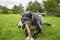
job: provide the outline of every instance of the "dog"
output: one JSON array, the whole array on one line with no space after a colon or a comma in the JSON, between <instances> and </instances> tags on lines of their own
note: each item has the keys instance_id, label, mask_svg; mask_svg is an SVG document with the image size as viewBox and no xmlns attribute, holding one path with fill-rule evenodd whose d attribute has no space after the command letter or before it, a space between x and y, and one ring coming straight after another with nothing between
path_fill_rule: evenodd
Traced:
<instances>
[{"instance_id":1,"label":"dog","mask_svg":"<svg viewBox=\"0 0 60 40\"><path fill-rule=\"evenodd\" d=\"M33 39L37 38L37 35L42 32L42 16L39 16L38 13L33 12L29 11L30 12L22 12L21 15L21 20L18 25L18 28L22 27L23 30L25 31L26 38L28 36L27 32L28 31L23 29L26 29L23 27L21 26L23 26L24 22L27 22L29 25L29 29L32 30L37 30L33 35L32 37L35 38ZM33 26L30 26L31 25Z\"/></svg>"}]
</instances>

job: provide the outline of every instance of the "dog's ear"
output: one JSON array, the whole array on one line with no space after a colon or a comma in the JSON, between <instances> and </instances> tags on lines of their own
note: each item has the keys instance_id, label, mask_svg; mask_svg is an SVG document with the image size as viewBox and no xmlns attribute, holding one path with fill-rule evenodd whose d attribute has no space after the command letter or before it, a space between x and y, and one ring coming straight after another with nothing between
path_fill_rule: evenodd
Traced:
<instances>
[{"instance_id":1,"label":"dog's ear","mask_svg":"<svg viewBox=\"0 0 60 40\"><path fill-rule=\"evenodd\" d=\"M34 21L35 17L33 12L29 12L29 14L32 21L33 19Z\"/></svg>"},{"instance_id":2,"label":"dog's ear","mask_svg":"<svg viewBox=\"0 0 60 40\"><path fill-rule=\"evenodd\" d=\"M32 17L32 14L29 14L30 17Z\"/></svg>"},{"instance_id":3,"label":"dog's ear","mask_svg":"<svg viewBox=\"0 0 60 40\"><path fill-rule=\"evenodd\" d=\"M32 17L32 12L29 12L29 17Z\"/></svg>"}]
</instances>

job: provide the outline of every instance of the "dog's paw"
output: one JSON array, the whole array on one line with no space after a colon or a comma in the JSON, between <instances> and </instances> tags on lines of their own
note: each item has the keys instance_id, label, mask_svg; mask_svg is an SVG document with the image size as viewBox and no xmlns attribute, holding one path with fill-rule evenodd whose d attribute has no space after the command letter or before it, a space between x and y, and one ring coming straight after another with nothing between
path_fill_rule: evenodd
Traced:
<instances>
[{"instance_id":1,"label":"dog's paw","mask_svg":"<svg viewBox=\"0 0 60 40\"><path fill-rule=\"evenodd\" d=\"M27 37L26 40L34 40L34 38L31 38Z\"/></svg>"},{"instance_id":2,"label":"dog's paw","mask_svg":"<svg viewBox=\"0 0 60 40\"><path fill-rule=\"evenodd\" d=\"M38 38L36 37L38 36L33 36L34 39Z\"/></svg>"}]
</instances>

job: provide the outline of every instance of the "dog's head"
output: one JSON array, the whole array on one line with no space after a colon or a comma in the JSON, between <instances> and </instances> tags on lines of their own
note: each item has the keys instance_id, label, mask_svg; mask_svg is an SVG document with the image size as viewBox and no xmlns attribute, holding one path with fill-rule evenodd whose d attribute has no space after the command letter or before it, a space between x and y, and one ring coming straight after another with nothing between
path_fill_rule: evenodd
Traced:
<instances>
[{"instance_id":1,"label":"dog's head","mask_svg":"<svg viewBox=\"0 0 60 40\"><path fill-rule=\"evenodd\" d=\"M18 28L22 27L25 22L30 23L32 19L32 12L22 12L21 15L21 20L18 25Z\"/></svg>"},{"instance_id":2,"label":"dog's head","mask_svg":"<svg viewBox=\"0 0 60 40\"><path fill-rule=\"evenodd\" d=\"M31 21L32 17L32 12L24 12L20 15L22 15L21 19L22 23L26 22Z\"/></svg>"}]
</instances>

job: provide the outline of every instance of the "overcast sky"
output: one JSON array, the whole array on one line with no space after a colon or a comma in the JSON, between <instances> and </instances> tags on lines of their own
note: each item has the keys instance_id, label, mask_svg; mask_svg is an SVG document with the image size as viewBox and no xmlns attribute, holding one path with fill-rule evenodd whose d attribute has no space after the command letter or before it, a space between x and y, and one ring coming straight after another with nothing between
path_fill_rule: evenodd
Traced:
<instances>
[{"instance_id":1,"label":"overcast sky","mask_svg":"<svg viewBox=\"0 0 60 40\"><path fill-rule=\"evenodd\" d=\"M25 9L26 7L30 1L34 2L35 0L0 0L0 5L6 6L11 9L13 6L13 5L17 4L16 5L22 4L24 7ZM41 0L37 0L37 1L41 3L43 1Z\"/></svg>"}]
</instances>

